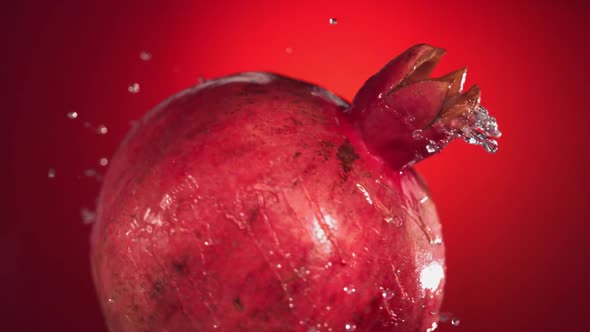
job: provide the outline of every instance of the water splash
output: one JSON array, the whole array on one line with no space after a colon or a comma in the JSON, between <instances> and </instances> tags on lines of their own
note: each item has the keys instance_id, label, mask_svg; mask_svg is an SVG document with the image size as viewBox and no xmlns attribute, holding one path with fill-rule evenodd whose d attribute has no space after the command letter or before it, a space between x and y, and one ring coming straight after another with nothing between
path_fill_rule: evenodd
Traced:
<instances>
[{"instance_id":1,"label":"water splash","mask_svg":"<svg viewBox=\"0 0 590 332\"><path fill-rule=\"evenodd\" d=\"M498 128L498 126L496 118L491 116L486 108L481 105L468 115L467 124L459 130L458 135L460 137L466 142L473 145L481 145L487 152L494 153L498 150L498 144L495 138L499 138L502 134Z\"/></svg>"}]
</instances>

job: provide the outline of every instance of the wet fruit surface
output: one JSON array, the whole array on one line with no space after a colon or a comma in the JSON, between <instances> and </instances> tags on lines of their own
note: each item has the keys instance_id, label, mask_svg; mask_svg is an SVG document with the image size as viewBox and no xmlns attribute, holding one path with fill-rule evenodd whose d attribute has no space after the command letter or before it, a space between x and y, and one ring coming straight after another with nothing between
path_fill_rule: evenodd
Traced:
<instances>
[{"instance_id":1,"label":"wet fruit surface","mask_svg":"<svg viewBox=\"0 0 590 332\"><path fill-rule=\"evenodd\" d=\"M114 331L149 330L265 330L386 330L413 331L424 330L437 321L444 280L444 255L439 222L425 186L412 170L397 172L374 158L344 124L343 112L349 105L327 91L309 84L273 74L245 73L205 83L170 99L148 115L125 142L112 162L101 197L93 239L94 274L109 327Z\"/></svg>"}]
</instances>

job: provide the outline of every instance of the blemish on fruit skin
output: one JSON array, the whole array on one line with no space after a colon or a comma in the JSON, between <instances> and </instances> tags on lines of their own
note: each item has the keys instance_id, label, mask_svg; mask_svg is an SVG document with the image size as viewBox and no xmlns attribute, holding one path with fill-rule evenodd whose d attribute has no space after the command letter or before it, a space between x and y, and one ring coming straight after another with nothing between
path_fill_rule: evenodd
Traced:
<instances>
[{"instance_id":1,"label":"blemish on fruit skin","mask_svg":"<svg viewBox=\"0 0 590 332\"><path fill-rule=\"evenodd\" d=\"M242 302L241 301L240 297L237 297L233 299L233 304L235 309L240 312L244 310L244 306Z\"/></svg>"},{"instance_id":2,"label":"blemish on fruit skin","mask_svg":"<svg viewBox=\"0 0 590 332\"><path fill-rule=\"evenodd\" d=\"M301 156L302 153L298 151L297 152L296 151L293 157L293 158L297 158Z\"/></svg>"},{"instance_id":3,"label":"blemish on fruit skin","mask_svg":"<svg viewBox=\"0 0 590 332\"><path fill-rule=\"evenodd\" d=\"M185 257L183 260L177 261L173 261L172 264L173 267L175 272L181 275L183 275L187 273L187 260Z\"/></svg>"},{"instance_id":4,"label":"blemish on fruit skin","mask_svg":"<svg viewBox=\"0 0 590 332\"><path fill-rule=\"evenodd\" d=\"M338 148L337 156L341 163L343 169L346 174L352 170L352 165L359 157L354 148L348 140L344 140L346 141Z\"/></svg>"}]
</instances>

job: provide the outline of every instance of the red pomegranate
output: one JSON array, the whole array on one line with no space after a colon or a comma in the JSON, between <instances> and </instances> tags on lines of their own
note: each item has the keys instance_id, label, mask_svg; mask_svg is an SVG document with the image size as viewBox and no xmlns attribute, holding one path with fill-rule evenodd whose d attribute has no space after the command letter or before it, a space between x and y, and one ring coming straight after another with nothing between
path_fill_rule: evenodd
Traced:
<instances>
[{"instance_id":1,"label":"red pomegranate","mask_svg":"<svg viewBox=\"0 0 590 332\"><path fill-rule=\"evenodd\" d=\"M445 51L426 45L415 45L397 57L364 84L350 104L319 86L271 73L249 72L212 80L177 94L149 113L121 144L112 161L101 192L91 243L92 273L109 331L434 331L438 322L445 277L444 249L439 221L428 190L411 165L433 154L457 137L494 152L499 134L495 120L480 105L480 92L476 86L461 94L465 69L435 79L428 76Z\"/></svg>"}]
</instances>

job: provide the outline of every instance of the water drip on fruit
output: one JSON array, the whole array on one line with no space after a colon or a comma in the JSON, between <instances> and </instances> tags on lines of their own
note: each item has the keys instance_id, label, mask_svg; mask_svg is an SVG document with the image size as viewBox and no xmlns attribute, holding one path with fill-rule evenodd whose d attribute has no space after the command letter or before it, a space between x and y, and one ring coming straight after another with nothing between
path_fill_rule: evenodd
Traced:
<instances>
[{"instance_id":1,"label":"water drip on fruit","mask_svg":"<svg viewBox=\"0 0 590 332\"><path fill-rule=\"evenodd\" d=\"M73 112L69 112L65 115L70 119L72 119L72 120L77 118L78 117L78 113L74 111Z\"/></svg>"},{"instance_id":2,"label":"water drip on fruit","mask_svg":"<svg viewBox=\"0 0 590 332\"><path fill-rule=\"evenodd\" d=\"M56 170L53 168L49 168L48 173L48 178L52 179L56 177Z\"/></svg>"},{"instance_id":3,"label":"water drip on fruit","mask_svg":"<svg viewBox=\"0 0 590 332\"><path fill-rule=\"evenodd\" d=\"M338 24L338 20L335 18L330 18L329 20L329 24L331 25L335 25Z\"/></svg>"},{"instance_id":4,"label":"water drip on fruit","mask_svg":"<svg viewBox=\"0 0 590 332\"><path fill-rule=\"evenodd\" d=\"M481 145L487 152L494 153L498 150L498 142L493 138L499 138L502 134L498 127L497 120L489 114L488 110L482 106L480 106L468 115L467 124L458 132L458 136L460 137L466 142L473 145Z\"/></svg>"}]
</instances>

